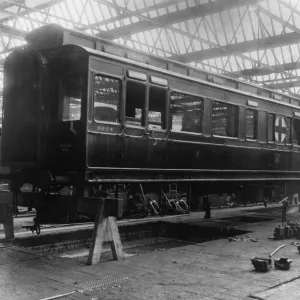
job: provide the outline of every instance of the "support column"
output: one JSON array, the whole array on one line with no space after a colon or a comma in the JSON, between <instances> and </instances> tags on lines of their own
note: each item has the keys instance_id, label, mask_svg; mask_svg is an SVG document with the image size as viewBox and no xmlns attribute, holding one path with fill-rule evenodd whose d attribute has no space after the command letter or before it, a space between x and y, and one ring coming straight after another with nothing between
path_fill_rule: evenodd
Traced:
<instances>
[{"instance_id":1,"label":"support column","mask_svg":"<svg viewBox=\"0 0 300 300\"><path fill-rule=\"evenodd\" d=\"M287 182L285 182L284 185L284 198L287 197Z\"/></svg>"},{"instance_id":2,"label":"support column","mask_svg":"<svg viewBox=\"0 0 300 300\"><path fill-rule=\"evenodd\" d=\"M161 208L162 205L163 194L162 193L163 186L160 182L159 187L160 185L159 196L159 203L158 203Z\"/></svg>"},{"instance_id":3,"label":"support column","mask_svg":"<svg viewBox=\"0 0 300 300\"><path fill-rule=\"evenodd\" d=\"M191 208L192 202L192 187L191 183L188 183L188 187L187 200L189 207L190 208Z\"/></svg>"},{"instance_id":4,"label":"support column","mask_svg":"<svg viewBox=\"0 0 300 300\"><path fill-rule=\"evenodd\" d=\"M10 206L7 204L0 204L0 208L1 220L2 220L6 239L13 239L14 237L14 229L13 216L11 212Z\"/></svg>"}]
</instances>

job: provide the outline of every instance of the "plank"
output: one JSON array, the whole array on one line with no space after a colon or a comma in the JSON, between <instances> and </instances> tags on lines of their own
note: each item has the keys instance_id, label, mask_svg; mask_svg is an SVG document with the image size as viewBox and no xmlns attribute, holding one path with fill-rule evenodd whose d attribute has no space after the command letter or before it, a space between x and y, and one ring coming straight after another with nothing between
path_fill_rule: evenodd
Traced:
<instances>
[{"instance_id":1,"label":"plank","mask_svg":"<svg viewBox=\"0 0 300 300\"><path fill-rule=\"evenodd\" d=\"M104 201L98 206L100 206L99 210L97 214L94 226L93 236L91 244L87 263L89 265L97 264L99 262L101 254L104 238L107 221L107 217L104 217L104 213L105 201Z\"/></svg>"},{"instance_id":2,"label":"plank","mask_svg":"<svg viewBox=\"0 0 300 300\"><path fill-rule=\"evenodd\" d=\"M110 243L111 243L111 248L113 256L114 259L116 260L120 259L124 257L120 236L115 217L108 217L107 228L108 226L108 232L112 233L111 234L112 239Z\"/></svg>"}]
</instances>

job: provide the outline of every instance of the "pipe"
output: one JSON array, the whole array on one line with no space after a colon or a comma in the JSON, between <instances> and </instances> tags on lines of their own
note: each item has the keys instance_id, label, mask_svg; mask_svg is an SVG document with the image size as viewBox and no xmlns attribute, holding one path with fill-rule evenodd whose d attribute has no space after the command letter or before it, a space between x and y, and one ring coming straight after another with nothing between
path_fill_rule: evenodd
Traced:
<instances>
[{"instance_id":1,"label":"pipe","mask_svg":"<svg viewBox=\"0 0 300 300\"><path fill-rule=\"evenodd\" d=\"M176 182L180 183L181 182L243 182L248 181L246 182L253 181L251 182L264 181L300 181L300 177L298 178L223 178L225 179L218 178L220 179L212 178L190 179L169 179L171 178L165 179L105 179L87 180L87 182L91 184L98 183L159 183Z\"/></svg>"}]
</instances>

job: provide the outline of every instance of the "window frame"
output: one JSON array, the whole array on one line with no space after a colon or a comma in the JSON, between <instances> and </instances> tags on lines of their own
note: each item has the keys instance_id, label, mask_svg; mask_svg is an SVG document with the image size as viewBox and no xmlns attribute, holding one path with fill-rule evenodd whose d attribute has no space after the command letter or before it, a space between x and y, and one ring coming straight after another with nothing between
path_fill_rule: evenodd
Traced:
<instances>
[{"instance_id":1,"label":"window frame","mask_svg":"<svg viewBox=\"0 0 300 300\"><path fill-rule=\"evenodd\" d=\"M229 102L222 100L214 99L210 98L211 102L211 109L210 122L211 136L213 137L226 139L233 140L238 140L239 138L240 130L239 125L240 127L240 108L241 106L236 104L236 103ZM234 106L238 108L238 112L237 117L238 117L237 128L237 137L224 136L220 135L213 134L213 128L212 124L213 114L212 116L213 110L213 103L216 102L223 103L225 104Z\"/></svg>"},{"instance_id":2,"label":"window frame","mask_svg":"<svg viewBox=\"0 0 300 300\"><path fill-rule=\"evenodd\" d=\"M274 142L270 141L268 141L269 144L282 145L280 146L284 145L289 146L294 145L298 146L297 145L293 143L293 131L294 117L289 115L279 113L272 111L266 111L268 115L270 114L274 115ZM290 125L290 142L285 142L281 143L276 141L275 134L275 126L276 116L280 116L284 118L286 122L287 117L288 118L289 118L291 122ZM299 146L300 148L300 145L298 145ZM299 119L300 121L300 118Z\"/></svg>"},{"instance_id":3,"label":"window frame","mask_svg":"<svg viewBox=\"0 0 300 300\"><path fill-rule=\"evenodd\" d=\"M146 110L147 114L145 116L145 123L146 127L150 130L162 131L164 132L168 130L168 119L167 114L168 116L168 111L169 103L168 105L169 97L169 90L168 86L165 86L153 83L148 83L146 94L147 92L147 95L146 100L147 98L146 106ZM149 128L149 122L150 102L150 89L153 88L157 88L161 89L165 91L165 115L164 120L160 123L162 126L162 128Z\"/></svg>"},{"instance_id":4,"label":"window frame","mask_svg":"<svg viewBox=\"0 0 300 300\"><path fill-rule=\"evenodd\" d=\"M109 124L120 125L122 122L122 101L124 86L123 80L120 77L109 74L99 73L93 73L92 76L93 76L92 95L92 121L98 124ZM94 107L95 101L95 92L94 94L95 88L95 78L96 76L100 76L117 80L120 82L119 102L119 111L118 122L102 121L95 120L95 105Z\"/></svg>"},{"instance_id":5,"label":"window frame","mask_svg":"<svg viewBox=\"0 0 300 300\"><path fill-rule=\"evenodd\" d=\"M300 148L300 144L296 144L293 142L294 140L294 123L295 119L300 121L300 117L293 116L292 118L291 116L292 122L291 121L292 126L291 124L292 130L292 134L291 138L292 138L292 144L290 144L294 147Z\"/></svg>"},{"instance_id":6,"label":"window frame","mask_svg":"<svg viewBox=\"0 0 300 300\"><path fill-rule=\"evenodd\" d=\"M169 104L167 101L167 105L168 109L167 113L169 117L168 119L168 123L166 128L169 128L170 133L181 134L187 134L199 136L203 136L204 134L204 109L205 103L207 100L207 98L201 95L183 91L181 90L174 89L170 89L169 92L168 98ZM194 97L203 99L203 108L202 127L202 132L198 133L197 132L181 131L176 131L172 130L172 115L170 111L171 105L171 100L172 93L178 93Z\"/></svg>"},{"instance_id":7,"label":"window frame","mask_svg":"<svg viewBox=\"0 0 300 300\"><path fill-rule=\"evenodd\" d=\"M146 128L147 120L147 116L146 111L147 113L148 99L148 82L146 81L138 80L128 77L127 76L124 82L124 102L123 100L124 106L124 126L127 127L137 128L141 129L145 129ZM137 120L137 119L129 117L126 116L127 98L127 86L128 82L133 82L142 85L144 85L145 89L145 94L144 105L142 109L141 124L142 125L138 125L128 124L125 122L129 119L128 118L132 119Z\"/></svg>"},{"instance_id":8,"label":"window frame","mask_svg":"<svg viewBox=\"0 0 300 300\"><path fill-rule=\"evenodd\" d=\"M258 127L259 110L251 107L251 108L247 106L246 108L245 106L245 117L244 115L245 123L245 140L248 141L258 141L258 131L259 125ZM256 115L256 124L254 124L254 126L255 138L248 138L247 135L247 113L248 109L250 111L254 111Z\"/></svg>"},{"instance_id":9,"label":"window frame","mask_svg":"<svg viewBox=\"0 0 300 300\"><path fill-rule=\"evenodd\" d=\"M60 77L59 76L58 83L58 111L58 119L59 121L64 123L71 122L78 122L83 120L84 114L84 110L85 100L84 102L85 96L84 94L86 90L83 85L87 83L85 78L86 74L83 72L78 72L72 73L74 72L69 72ZM80 113L80 118L75 120L65 120L63 119L64 111L64 98L65 96L63 90L63 83L64 79L76 75L80 75L81 79L81 92Z\"/></svg>"}]
</instances>

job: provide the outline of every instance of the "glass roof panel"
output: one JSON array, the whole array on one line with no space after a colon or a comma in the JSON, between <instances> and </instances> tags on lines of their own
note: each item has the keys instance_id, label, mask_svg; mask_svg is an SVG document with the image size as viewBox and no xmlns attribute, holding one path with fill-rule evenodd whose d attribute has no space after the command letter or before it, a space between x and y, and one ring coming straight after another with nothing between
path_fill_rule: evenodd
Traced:
<instances>
[{"instance_id":1,"label":"glass roof panel","mask_svg":"<svg viewBox=\"0 0 300 300\"><path fill-rule=\"evenodd\" d=\"M0 16L2 25L12 29L11 34L7 29L1 33L4 38L0 42L0 49L9 53L10 49L24 43L23 38L25 33L46 23L56 23L69 28L77 28L91 34L100 34L104 31L118 43L157 55L183 60L198 67L218 72L234 72L234 77L239 76L240 70L255 67L259 65L278 67L282 71L287 64L288 68L280 75L276 73L264 76L255 76L246 79L241 76L241 80L271 83L283 78L287 78L285 82L299 75L300 59L300 37L300 0L255 0L256 4L246 6L231 0L86 0L44 0L42 1L26 1L32 6L28 7L23 4L13 4L5 9ZM199 57L200 61L193 62L189 60ZM13 38L10 42L10 34Z\"/></svg>"}]
</instances>

